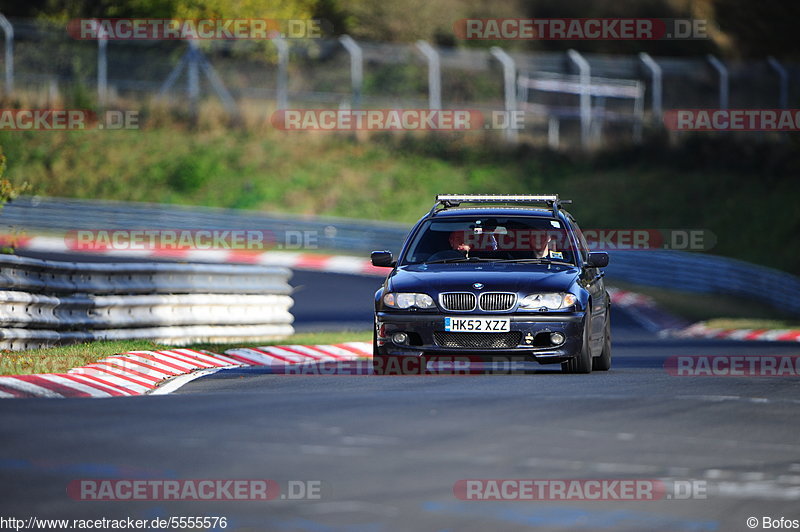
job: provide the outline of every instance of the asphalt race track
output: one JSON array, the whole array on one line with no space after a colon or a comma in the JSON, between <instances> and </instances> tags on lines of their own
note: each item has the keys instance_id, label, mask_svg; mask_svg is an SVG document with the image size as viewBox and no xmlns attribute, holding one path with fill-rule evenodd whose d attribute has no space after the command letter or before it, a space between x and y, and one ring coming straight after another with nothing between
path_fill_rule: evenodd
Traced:
<instances>
[{"instance_id":1,"label":"asphalt race track","mask_svg":"<svg viewBox=\"0 0 800 532\"><path fill-rule=\"evenodd\" d=\"M192 382L173 395L108 399L0 401L0 503L3 515L21 518L152 518L179 516L226 516L229 530L322 531L569 530L692 531L697 530L748 531L747 517L800 519L800 436L796 379L777 377L673 377L662 366L670 355L798 354L798 346L751 342L658 339L619 309L613 313L614 366L611 372L564 376L550 366L526 375L374 377L370 375L294 376L271 375L264 369L227 370ZM207 502L122 501L100 502L72 500L65 489L72 479L274 479L287 495L289 481L319 481L320 499ZM668 485L672 480L705 488L686 501L668 495L656 501L465 501L454 497L454 484L461 479L509 479L660 479ZM296 274L298 329L334 323L369 328L371 295L379 282L374 278L316 273Z\"/></svg>"}]
</instances>

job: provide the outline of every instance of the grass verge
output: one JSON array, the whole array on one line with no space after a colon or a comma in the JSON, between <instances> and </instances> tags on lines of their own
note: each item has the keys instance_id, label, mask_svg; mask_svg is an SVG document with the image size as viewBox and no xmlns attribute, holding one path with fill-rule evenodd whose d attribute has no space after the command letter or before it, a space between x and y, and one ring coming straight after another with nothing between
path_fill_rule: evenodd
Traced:
<instances>
[{"instance_id":1,"label":"grass verge","mask_svg":"<svg viewBox=\"0 0 800 532\"><path fill-rule=\"evenodd\" d=\"M135 340L131 341L102 341L43 349L23 351L10 351L0 352L0 375L16 375L40 373L62 373L72 368L82 366L114 354L130 351L167 349L171 346L162 345L149 341ZM354 341L371 341L371 331L344 331L338 332L302 333L281 341L267 342L258 342L257 345L302 344L333 344ZM250 346L254 343L238 343L236 344L197 344L185 347L196 349L204 349L220 353L228 349Z\"/></svg>"},{"instance_id":2,"label":"grass verge","mask_svg":"<svg viewBox=\"0 0 800 532\"><path fill-rule=\"evenodd\" d=\"M800 329L800 322L792 321L770 320L718 318L703 322L707 327L725 329L757 329L770 330L791 329L796 330Z\"/></svg>"},{"instance_id":3,"label":"grass verge","mask_svg":"<svg viewBox=\"0 0 800 532\"><path fill-rule=\"evenodd\" d=\"M641 146L616 148L595 154L558 153L531 146L508 147L480 134L404 135L373 134L364 140L348 135L279 132L265 125L242 129L205 126L194 130L153 122L139 131L86 131L0 132L0 144L8 160L8 177L31 184L30 194L213 206L310 215L328 215L411 223L430 208L436 193L557 193L576 201L570 209L585 229L700 229L716 236L707 242L710 252L800 273L800 255L796 247L797 216L785 201L800 194L800 158L796 138L783 143L741 141L734 137L689 136L674 146L656 137ZM771 209L754 207L754 197L760 205L788 206Z\"/></svg>"}]
</instances>

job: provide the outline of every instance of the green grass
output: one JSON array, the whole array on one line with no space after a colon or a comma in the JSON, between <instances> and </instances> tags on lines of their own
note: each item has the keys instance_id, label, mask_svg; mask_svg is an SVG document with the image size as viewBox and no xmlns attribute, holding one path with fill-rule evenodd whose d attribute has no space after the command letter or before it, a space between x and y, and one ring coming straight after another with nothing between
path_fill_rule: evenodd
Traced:
<instances>
[{"instance_id":1,"label":"green grass","mask_svg":"<svg viewBox=\"0 0 800 532\"><path fill-rule=\"evenodd\" d=\"M284 340L271 342L261 342L257 345L277 345L300 344L306 345L315 344L334 344L357 341L368 342L372 342L372 333L370 329L366 331L347 331L325 332L303 333L297 334ZM251 346L256 345L251 342L234 344L197 344L190 347L196 349L204 349L215 352L220 353L228 349Z\"/></svg>"},{"instance_id":2,"label":"green grass","mask_svg":"<svg viewBox=\"0 0 800 532\"><path fill-rule=\"evenodd\" d=\"M704 322L705 325L712 328L731 329L763 329L767 330L786 329L791 329L796 330L800 329L800 322L796 321L746 319L745 319L720 318L714 319Z\"/></svg>"},{"instance_id":3,"label":"green grass","mask_svg":"<svg viewBox=\"0 0 800 532\"><path fill-rule=\"evenodd\" d=\"M0 352L0 375L15 375L37 373L57 373L64 372L74 367L78 367L116 353L135 350L146 350L159 349L158 345L148 341L111 341L107 342L95 342L27 351L8 351Z\"/></svg>"},{"instance_id":4,"label":"green grass","mask_svg":"<svg viewBox=\"0 0 800 532\"><path fill-rule=\"evenodd\" d=\"M0 352L0 375L15 375L39 373L62 373L72 368L82 366L114 354L130 351L167 349L171 346L161 345L148 341L104 341L34 350ZM221 353L228 349L258 345L295 344L333 344L354 341L371 341L371 331L343 331L339 332L305 333L295 335L283 341L228 344L199 344L186 346L195 349L204 349L215 352Z\"/></svg>"}]
</instances>

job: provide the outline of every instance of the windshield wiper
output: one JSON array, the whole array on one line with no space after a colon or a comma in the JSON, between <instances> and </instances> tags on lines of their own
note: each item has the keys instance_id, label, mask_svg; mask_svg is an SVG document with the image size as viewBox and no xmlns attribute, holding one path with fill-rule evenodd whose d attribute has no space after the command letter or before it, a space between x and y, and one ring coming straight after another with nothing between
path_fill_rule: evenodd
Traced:
<instances>
[{"instance_id":1,"label":"windshield wiper","mask_svg":"<svg viewBox=\"0 0 800 532\"><path fill-rule=\"evenodd\" d=\"M462 262L489 262L512 263L519 263L548 264L548 265L553 264L575 267L573 264L563 261L555 260L547 258L535 258L513 259L490 258L474 257L460 257L456 258L439 259L432 261L425 261L421 264L461 263Z\"/></svg>"},{"instance_id":2,"label":"windshield wiper","mask_svg":"<svg viewBox=\"0 0 800 532\"><path fill-rule=\"evenodd\" d=\"M503 259L490 258L470 257L461 257L457 258L440 259L432 261L424 261L423 264L451 263L456 262L493 262L502 261Z\"/></svg>"},{"instance_id":3,"label":"windshield wiper","mask_svg":"<svg viewBox=\"0 0 800 532\"><path fill-rule=\"evenodd\" d=\"M574 266L573 264L563 261L555 260L547 258L526 258L524 259L499 259L503 262L522 263L531 263L550 264L554 264L570 266Z\"/></svg>"}]
</instances>

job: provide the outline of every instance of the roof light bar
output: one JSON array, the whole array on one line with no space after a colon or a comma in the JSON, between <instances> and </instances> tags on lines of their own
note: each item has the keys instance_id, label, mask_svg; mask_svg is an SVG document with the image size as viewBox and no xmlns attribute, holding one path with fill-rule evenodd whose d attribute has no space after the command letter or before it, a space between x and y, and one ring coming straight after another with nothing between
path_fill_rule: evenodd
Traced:
<instances>
[{"instance_id":1,"label":"roof light bar","mask_svg":"<svg viewBox=\"0 0 800 532\"><path fill-rule=\"evenodd\" d=\"M457 195L441 194L436 196L437 202L445 202L451 204L455 204L463 202L479 203L510 202L551 202L560 200L558 195Z\"/></svg>"},{"instance_id":2,"label":"roof light bar","mask_svg":"<svg viewBox=\"0 0 800 532\"><path fill-rule=\"evenodd\" d=\"M436 196L436 202L428 215L432 216L437 212L437 208L441 206L441 210L458 206L462 203L544 203L551 207L555 218L559 218L558 211L560 208L560 204L566 204L571 203L571 200L560 200L558 194L552 195L462 195L440 194Z\"/></svg>"}]
</instances>

